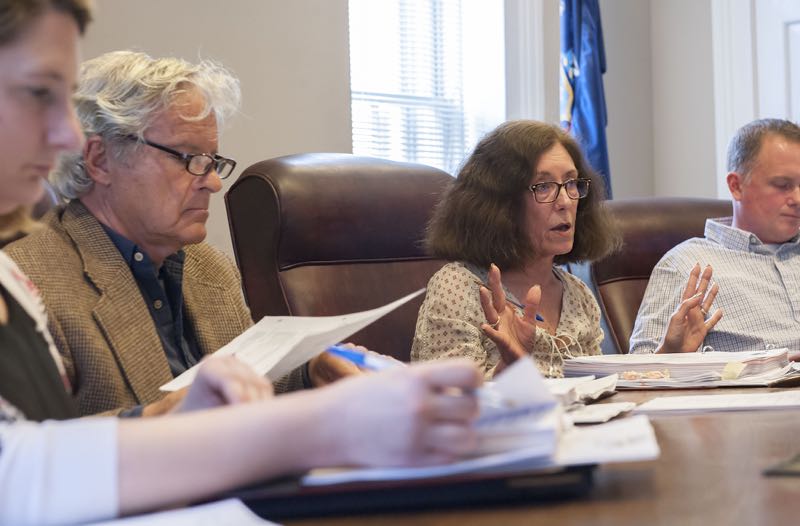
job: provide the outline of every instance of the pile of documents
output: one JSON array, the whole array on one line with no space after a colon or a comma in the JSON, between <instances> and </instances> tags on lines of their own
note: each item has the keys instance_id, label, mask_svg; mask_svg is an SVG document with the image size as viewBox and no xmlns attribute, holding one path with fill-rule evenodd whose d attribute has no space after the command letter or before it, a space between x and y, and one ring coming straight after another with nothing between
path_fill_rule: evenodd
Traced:
<instances>
[{"instance_id":1,"label":"pile of documents","mask_svg":"<svg viewBox=\"0 0 800 526\"><path fill-rule=\"evenodd\" d=\"M475 425L479 439L479 445L475 455L477 456L524 448L530 449L529 453L545 457L553 456L562 424L562 407L547 387L532 359L526 358L518 361L499 375L497 381L487 384L478 391L480 413Z\"/></svg>"},{"instance_id":2,"label":"pile of documents","mask_svg":"<svg viewBox=\"0 0 800 526\"><path fill-rule=\"evenodd\" d=\"M480 444L470 457L450 464L417 468L316 470L303 480L306 485L327 484L345 481L420 478L475 472L521 470L591 464L608 461L645 460L653 458L660 454L653 430L646 416L639 416L596 426L591 429L573 427L574 420L565 415L566 401L577 402L596 399L614 392L615 378L587 378L550 385L557 395L547 386L531 358L519 360L505 370L497 379L481 388L478 394L480 413L475 423ZM235 356L273 381L423 292L420 290L382 307L363 312L327 317L266 317L215 353ZM173 391L191 384L197 372L196 366L161 387L165 391Z\"/></svg>"},{"instance_id":3,"label":"pile of documents","mask_svg":"<svg viewBox=\"0 0 800 526\"><path fill-rule=\"evenodd\" d=\"M445 465L405 468L329 469L314 470L303 479L303 484L311 486L360 481L400 480L447 476L466 473L493 473L530 470L610 462L636 461L656 458L660 453L652 426L646 416L640 415L589 427L575 427L565 414L562 406L548 388L531 358L519 359L479 392L480 415L475 423L479 435L480 447L470 457Z\"/></svg>"},{"instance_id":4,"label":"pile of documents","mask_svg":"<svg viewBox=\"0 0 800 526\"><path fill-rule=\"evenodd\" d=\"M734 386L765 386L797 377L800 373L787 359L787 349L773 349L761 351L741 352L712 352L700 353L609 355L587 356L566 360L564 364L564 374L568 377L577 376L619 374L618 388L688 388Z\"/></svg>"}]
</instances>

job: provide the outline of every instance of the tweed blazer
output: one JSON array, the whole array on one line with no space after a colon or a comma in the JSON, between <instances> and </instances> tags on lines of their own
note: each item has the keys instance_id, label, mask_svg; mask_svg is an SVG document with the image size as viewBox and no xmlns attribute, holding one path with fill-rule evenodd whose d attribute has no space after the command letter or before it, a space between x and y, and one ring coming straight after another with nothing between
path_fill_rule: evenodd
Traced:
<instances>
[{"instance_id":1,"label":"tweed blazer","mask_svg":"<svg viewBox=\"0 0 800 526\"><path fill-rule=\"evenodd\" d=\"M79 200L52 209L42 220L44 227L7 246L5 251L40 289L48 314L48 326L61 355L81 413L85 415L120 410L140 404L149 404L163 397L158 387L173 378L153 320L129 266L97 220ZM184 247L183 292L186 316L203 354L213 353L253 324L243 297L239 272L228 257L208 244L201 243ZM278 382L276 392L304 387L303 373L300 368Z\"/></svg>"}]
</instances>

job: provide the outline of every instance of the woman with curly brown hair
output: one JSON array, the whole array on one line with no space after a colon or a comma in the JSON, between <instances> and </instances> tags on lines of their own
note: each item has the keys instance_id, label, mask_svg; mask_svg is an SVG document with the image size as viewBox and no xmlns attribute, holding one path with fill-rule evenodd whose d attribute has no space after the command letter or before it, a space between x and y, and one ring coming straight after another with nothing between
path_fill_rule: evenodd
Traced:
<instances>
[{"instance_id":1,"label":"woman with curly brown hair","mask_svg":"<svg viewBox=\"0 0 800 526\"><path fill-rule=\"evenodd\" d=\"M599 305L586 285L558 265L601 258L619 246L619 236L604 206L603 184L585 159L575 139L557 126L530 120L505 122L481 140L462 167L456 180L439 205L429 225L426 242L430 254L450 261L429 282L426 298L420 310L412 351L412 359L427 360L451 356L466 356L478 363L489 377L525 353L533 356L543 375L561 377L563 360L573 356L599 354L602 337ZM705 292L711 270L699 280L699 268L688 284L697 292ZM697 333L678 323L670 327L682 338L695 338Z\"/></svg>"}]
</instances>

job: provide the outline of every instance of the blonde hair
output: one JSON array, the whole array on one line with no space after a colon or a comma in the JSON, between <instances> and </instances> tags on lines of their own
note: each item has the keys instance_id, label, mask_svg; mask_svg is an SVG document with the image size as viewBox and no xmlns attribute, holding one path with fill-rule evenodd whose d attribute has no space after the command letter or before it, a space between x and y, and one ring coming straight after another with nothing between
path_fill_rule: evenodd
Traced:
<instances>
[{"instance_id":1,"label":"blonde hair","mask_svg":"<svg viewBox=\"0 0 800 526\"><path fill-rule=\"evenodd\" d=\"M32 219L30 212L32 208L25 206L21 206L9 213L5 214L0 214L0 244L10 241L21 235L25 235L30 233L38 227L39 223Z\"/></svg>"}]
</instances>

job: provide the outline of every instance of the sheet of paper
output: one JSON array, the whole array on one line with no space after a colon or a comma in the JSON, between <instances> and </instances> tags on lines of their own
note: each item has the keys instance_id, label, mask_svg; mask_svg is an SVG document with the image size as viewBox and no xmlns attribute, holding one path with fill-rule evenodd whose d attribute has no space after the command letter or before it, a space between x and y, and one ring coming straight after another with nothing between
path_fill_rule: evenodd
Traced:
<instances>
[{"instance_id":1,"label":"sheet of paper","mask_svg":"<svg viewBox=\"0 0 800 526\"><path fill-rule=\"evenodd\" d=\"M576 389L578 385L594 380L596 377L592 375L567 378L547 378L543 381L550 391L558 400L564 406L568 406L578 401L578 395Z\"/></svg>"},{"instance_id":2,"label":"sheet of paper","mask_svg":"<svg viewBox=\"0 0 800 526\"><path fill-rule=\"evenodd\" d=\"M618 374L613 374L579 384L576 388L576 393L579 401L586 403L592 402L608 396L615 392L618 380Z\"/></svg>"},{"instance_id":3,"label":"sheet of paper","mask_svg":"<svg viewBox=\"0 0 800 526\"><path fill-rule=\"evenodd\" d=\"M557 452L554 456L543 456L536 447L517 450L465 460L445 465L414 468L383 468L314 470L302 479L302 485L317 486L359 481L406 480L479 472L500 473L608 462L619 462L649 460L656 458L660 452L653 429L647 417L640 415L590 427L575 427L561 435Z\"/></svg>"},{"instance_id":4,"label":"sheet of paper","mask_svg":"<svg viewBox=\"0 0 800 526\"><path fill-rule=\"evenodd\" d=\"M613 374L597 378L593 375L565 378L551 378L545 379L545 383L548 388L557 398L562 405L566 407L576 403L588 403L611 395L615 392L618 379L618 374Z\"/></svg>"},{"instance_id":5,"label":"sheet of paper","mask_svg":"<svg viewBox=\"0 0 800 526\"><path fill-rule=\"evenodd\" d=\"M227 526L277 526L276 524L262 519L256 515L238 499L229 499L206 504L166 511L130 517L116 520L92 523L93 526L217 526L223 524Z\"/></svg>"},{"instance_id":6,"label":"sheet of paper","mask_svg":"<svg viewBox=\"0 0 800 526\"><path fill-rule=\"evenodd\" d=\"M622 462L651 460L658 457L660 453L654 431L647 417L643 415L636 415L593 426L576 427L562 435L554 462L559 465L575 465L614 462Z\"/></svg>"},{"instance_id":7,"label":"sheet of paper","mask_svg":"<svg viewBox=\"0 0 800 526\"><path fill-rule=\"evenodd\" d=\"M551 455L542 453L539 447L534 446L530 448L521 449L459 461L450 464L420 467L376 468L352 469L321 469L313 470L301 480L301 484L308 486L316 486L358 481L403 480L409 480L447 476L467 473L490 472L498 472L529 469L552 466Z\"/></svg>"},{"instance_id":8,"label":"sheet of paper","mask_svg":"<svg viewBox=\"0 0 800 526\"><path fill-rule=\"evenodd\" d=\"M274 381L322 352L328 347L340 342L405 303L423 293L423 288L391 303L375 309L346 315L323 317L299 317L295 316L265 317L229 343L216 352L220 355L233 355L249 365L259 374L266 375ZM195 377L199 366L191 368L171 381L160 387L161 391L175 391L191 384Z\"/></svg>"},{"instance_id":9,"label":"sheet of paper","mask_svg":"<svg viewBox=\"0 0 800 526\"><path fill-rule=\"evenodd\" d=\"M679 396L671 397L658 397L638 406L634 411L638 413L661 414L681 414L703 412L725 411L793 409L800 408L800 391L791 390L766 393L742 393L732 394Z\"/></svg>"},{"instance_id":10,"label":"sheet of paper","mask_svg":"<svg viewBox=\"0 0 800 526\"><path fill-rule=\"evenodd\" d=\"M533 360L528 357L517 360L500 374L495 381L487 384L478 391L479 416L475 423L478 434L479 445L476 454L479 455L502 452L526 447L530 444L539 444L543 453L550 454L555 448L561 420L561 410L555 398L547 387Z\"/></svg>"},{"instance_id":11,"label":"sheet of paper","mask_svg":"<svg viewBox=\"0 0 800 526\"><path fill-rule=\"evenodd\" d=\"M606 422L625 412L633 410L637 405L632 402L620 402L618 403L607 403L575 406L575 409L570 409L566 415L574 424L594 424Z\"/></svg>"}]
</instances>

